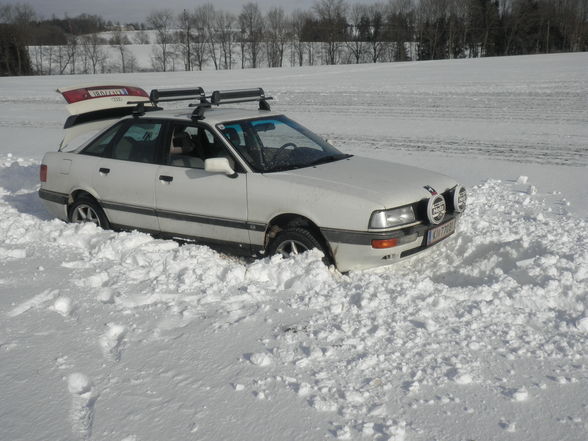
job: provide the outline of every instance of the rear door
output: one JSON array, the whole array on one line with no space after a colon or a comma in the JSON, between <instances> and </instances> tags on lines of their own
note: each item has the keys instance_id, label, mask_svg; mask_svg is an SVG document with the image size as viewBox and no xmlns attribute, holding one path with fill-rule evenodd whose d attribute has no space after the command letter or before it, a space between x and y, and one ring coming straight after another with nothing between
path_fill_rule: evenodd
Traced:
<instances>
[{"instance_id":1,"label":"rear door","mask_svg":"<svg viewBox=\"0 0 588 441\"><path fill-rule=\"evenodd\" d=\"M113 139L107 145L97 161L92 162L93 169L87 171L92 174L92 185L99 198L100 204L104 209L110 222L115 226L137 228L153 232L159 232L159 225L155 211L155 184L162 141L165 137L165 123L155 119L133 119L124 124ZM92 154L93 143L83 153ZM96 150L100 150L100 145L96 144Z\"/></svg>"},{"instance_id":2,"label":"rear door","mask_svg":"<svg viewBox=\"0 0 588 441\"><path fill-rule=\"evenodd\" d=\"M206 243L220 243L238 248L249 252L249 226L247 222L247 175L220 139L205 125L177 123L171 128L172 135L169 148L158 171L155 185L156 205L161 231L193 238ZM232 177L218 173L209 173L204 170L204 160L213 157L227 157L238 173Z\"/></svg>"}]
</instances>

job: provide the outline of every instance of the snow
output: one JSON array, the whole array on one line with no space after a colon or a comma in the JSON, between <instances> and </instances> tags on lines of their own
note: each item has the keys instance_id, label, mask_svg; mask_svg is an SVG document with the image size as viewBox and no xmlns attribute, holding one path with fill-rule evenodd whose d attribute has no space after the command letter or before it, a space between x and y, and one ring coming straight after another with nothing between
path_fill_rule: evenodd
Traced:
<instances>
[{"instance_id":1,"label":"snow","mask_svg":"<svg viewBox=\"0 0 588 441\"><path fill-rule=\"evenodd\" d=\"M0 111L0 342L0 395L11 398L0 403L0 439L182 440L187 439L289 440L350 439L395 440L465 439L489 440L509 438L524 440L585 439L588 396L588 204L585 194L588 162L587 54L558 55L375 65L315 67L208 73L141 74L85 77L2 78L0 88L4 105ZM277 98L273 106L335 141L343 151L440 170L468 186L468 207L456 235L421 255L391 267L343 275L323 265L318 251L286 260L278 256L249 262L202 247L161 240L138 232L116 233L87 225L70 225L51 218L36 195L39 163L44 151L56 149L66 114L55 87L75 83L124 81L148 88L202 84L206 89L262 86Z\"/></svg>"}]
</instances>

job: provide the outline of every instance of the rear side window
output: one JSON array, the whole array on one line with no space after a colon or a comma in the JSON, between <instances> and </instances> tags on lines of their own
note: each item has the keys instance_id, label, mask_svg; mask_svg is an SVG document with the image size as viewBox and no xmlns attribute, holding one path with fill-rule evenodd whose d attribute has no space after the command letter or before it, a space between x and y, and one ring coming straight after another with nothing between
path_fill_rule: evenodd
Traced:
<instances>
[{"instance_id":1,"label":"rear side window","mask_svg":"<svg viewBox=\"0 0 588 441\"><path fill-rule=\"evenodd\" d=\"M107 130L89 145L80 153L94 156L99 156L104 157L107 152L107 148L120 128L120 124L118 124L113 127Z\"/></svg>"},{"instance_id":2,"label":"rear side window","mask_svg":"<svg viewBox=\"0 0 588 441\"><path fill-rule=\"evenodd\" d=\"M111 157L115 159L139 162L154 163L162 132L162 123L154 122L143 122L134 123L127 127L122 135L113 146Z\"/></svg>"}]
</instances>

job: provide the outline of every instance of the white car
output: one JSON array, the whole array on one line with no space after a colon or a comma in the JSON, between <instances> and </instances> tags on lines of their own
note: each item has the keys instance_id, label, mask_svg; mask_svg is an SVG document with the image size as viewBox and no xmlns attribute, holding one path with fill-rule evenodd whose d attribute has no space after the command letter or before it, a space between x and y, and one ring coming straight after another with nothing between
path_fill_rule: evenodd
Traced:
<instances>
[{"instance_id":1,"label":"white car","mask_svg":"<svg viewBox=\"0 0 588 441\"><path fill-rule=\"evenodd\" d=\"M318 247L341 272L389 264L428 248L454 233L458 219L466 204L466 190L451 178L418 168L341 153L328 142L280 113L272 112L262 89L218 91L206 96L201 88L154 90L149 95L138 87L116 85L66 88L57 90L66 98L71 115L66 121L64 139L58 151L45 154L40 170L41 186L39 194L52 214L69 222L92 222L103 228L134 230L216 246L234 253L252 255L281 253L286 256ZM158 107L162 101L191 100L191 106L167 111ZM258 101L259 109L235 109L225 104ZM85 142L79 143L80 135L98 132Z\"/></svg>"}]
</instances>

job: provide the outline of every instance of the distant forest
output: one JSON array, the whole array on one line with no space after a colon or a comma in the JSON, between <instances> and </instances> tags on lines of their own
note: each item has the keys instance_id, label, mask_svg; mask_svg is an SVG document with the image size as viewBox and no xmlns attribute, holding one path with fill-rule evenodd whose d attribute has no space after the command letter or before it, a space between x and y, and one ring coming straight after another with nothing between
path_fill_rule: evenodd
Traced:
<instances>
[{"instance_id":1,"label":"distant forest","mask_svg":"<svg viewBox=\"0 0 588 441\"><path fill-rule=\"evenodd\" d=\"M288 59L291 65L359 63L514 55L588 50L588 0L392 0L367 4L349 3L344 0L317 0L312 8L287 13L279 6L263 12L256 3L246 3L238 14L216 9L211 3L179 12L168 10L148 11L144 23L113 23L95 15L44 19L28 4L0 4L0 75L61 74L81 72L93 73L107 69L105 46L117 52L119 72L130 72L136 70L136 61L128 46L132 44L152 44L152 70L161 71L176 70L179 63L184 70L199 70L206 66L217 69L279 67Z\"/></svg>"}]
</instances>

